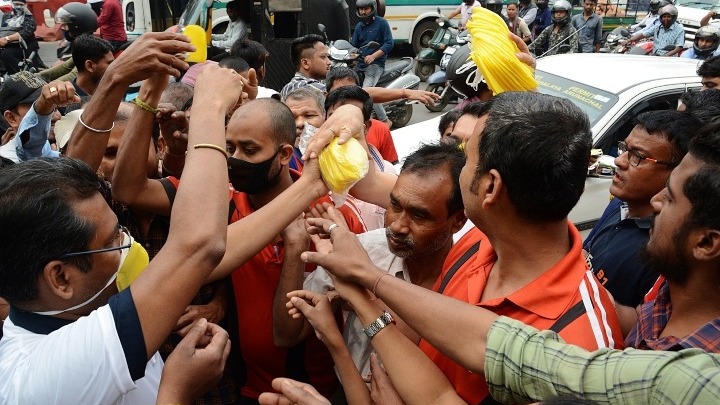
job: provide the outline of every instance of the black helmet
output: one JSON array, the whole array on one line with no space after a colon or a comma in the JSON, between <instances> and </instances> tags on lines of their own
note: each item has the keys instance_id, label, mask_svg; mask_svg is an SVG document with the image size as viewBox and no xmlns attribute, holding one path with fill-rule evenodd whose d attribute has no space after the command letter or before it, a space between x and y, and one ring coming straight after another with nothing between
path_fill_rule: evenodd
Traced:
<instances>
[{"instance_id":1,"label":"black helmet","mask_svg":"<svg viewBox=\"0 0 720 405\"><path fill-rule=\"evenodd\" d=\"M355 5L356 9L356 15L360 20L364 22L370 22L377 13L377 5L376 0L357 0ZM359 12L359 8L364 8L366 7L370 7L371 11L369 15L365 16L361 16Z\"/></svg>"},{"instance_id":2,"label":"black helmet","mask_svg":"<svg viewBox=\"0 0 720 405\"><path fill-rule=\"evenodd\" d=\"M469 44L466 44L457 49L448 62L446 69L446 77L449 82L451 87L458 93L467 98L471 98L479 95L481 91L485 90L487 87L475 63L470 58L470 49Z\"/></svg>"},{"instance_id":3,"label":"black helmet","mask_svg":"<svg viewBox=\"0 0 720 405\"><path fill-rule=\"evenodd\" d=\"M551 16L553 23L561 26L565 26L569 21L571 16L570 15L572 11L572 5L566 0L557 0L553 5L551 9ZM566 13L563 18L557 19L554 13L557 11L565 11Z\"/></svg>"},{"instance_id":4,"label":"black helmet","mask_svg":"<svg viewBox=\"0 0 720 405\"><path fill-rule=\"evenodd\" d=\"M536 0L536 6L541 10L543 10L547 8L548 4L548 0Z\"/></svg>"},{"instance_id":5,"label":"black helmet","mask_svg":"<svg viewBox=\"0 0 720 405\"><path fill-rule=\"evenodd\" d=\"M718 49L718 45L720 44L720 31L716 26L707 25L702 27L696 32L694 41L693 42L693 47L695 54L703 57L707 57L711 54ZM701 49L698 46L698 40L703 38L712 40L713 44L709 48Z\"/></svg>"},{"instance_id":6,"label":"black helmet","mask_svg":"<svg viewBox=\"0 0 720 405\"><path fill-rule=\"evenodd\" d=\"M661 6L661 0L651 0L649 3L649 9L651 13L656 14L657 14Z\"/></svg>"},{"instance_id":7,"label":"black helmet","mask_svg":"<svg viewBox=\"0 0 720 405\"><path fill-rule=\"evenodd\" d=\"M86 4L75 2L71 2L64 5L57 10L55 14L55 22L61 24L67 24L68 30L64 32L67 38L70 42L80 35L85 34L92 34L97 28L97 16L90 6Z\"/></svg>"},{"instance_id":8,"label":"black helmet","mask_svg":"<svg viewBox=\"0 0 720 405\"><path fill-rule=\"evenodd\" d=\"M664 15L668 14L672 17L671 24L675 22L676 21L678 16L678 12L677 8L673 5L671 4L667 4L660 9L658 14L661 18Z\"/></svg>"},{"instance_id":9,"label":"black helmet","mask_svg":"<svg viewBox=\"0 0 720 405\"><path fill-rule=\"evenodd\" d=\"M487 0L487 3L485 7L489 10L497 14L501 14L503 6L503 0Z\"/></svg>"}]
</instances>

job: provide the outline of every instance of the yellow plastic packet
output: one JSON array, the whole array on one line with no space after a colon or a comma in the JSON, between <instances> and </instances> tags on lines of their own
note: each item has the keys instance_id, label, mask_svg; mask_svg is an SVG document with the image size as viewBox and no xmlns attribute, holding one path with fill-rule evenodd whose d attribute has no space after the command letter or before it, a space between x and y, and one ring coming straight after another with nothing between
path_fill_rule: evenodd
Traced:
<instances>
[{"instance_id":1,"label":"yellow plastic packet","mask_svg":"<svg viewBox=\"0 0 720 405\"><path fill-rule=\"evenodd\" d=\"M206 61L207 55L206 32L200 25L188 25L182 29L182 33L189 38L196 49L195 51L189 53L185 60L192 63L197 63Z\"/></svg>"},{"instance_id":2,"label":"yellow plastic packet","mask_svg":"<svg viewBox=\"0 0 720 405\"><path fill-rule=\"evenodd\" d=\"M488 86L495 95L508 91L530 91L535 89L538 85L534 77L534 72L532 68L519 60L516 55L519 50L516 44L508 37L509 29L500 16L485 8L475 7L472 16L467 25L471 37L470 46L472 59Z\"/></svg>"},{"instance_id":3,"label":"yellow plastic packet","mask_svg":"<svg viewBox=\"0 0 720 405\"><path fill-rule=\"evenodd\" d=\"M346 194L353 185L368 173L369 167L367 153L360 143L356 139L352 138L342 145L338 144L338 138L334 138L326 148L322 150L319 156L319 164L322 177L329 189L335 194Z\"/></svg>"}]
</instances>

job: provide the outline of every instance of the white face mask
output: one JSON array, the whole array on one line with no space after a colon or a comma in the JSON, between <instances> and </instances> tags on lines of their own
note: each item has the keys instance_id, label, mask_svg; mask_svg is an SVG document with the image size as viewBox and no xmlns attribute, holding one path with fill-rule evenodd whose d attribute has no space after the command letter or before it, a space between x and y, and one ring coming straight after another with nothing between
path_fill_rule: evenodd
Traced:
<instances>
[{"instance_id":1,"label":"white face mask","mask_svg":"<svg viewBox=\"0 0 720 405\"><path fill-rule=\"evenodd\" d=\"M104 286L95 294L84 302L63 310L58 310L35 312L34 313L39 315L52 316L78 309L92 302L106 290L117 278L122 268L126 258L127 258L132 247L127 249L121 249L121 257L118 269L108 280ZM129 244L133 239L128 234L124 234L123 245ZM136 242L132 243L136 245Z\"/></svg>"}]
</instances>

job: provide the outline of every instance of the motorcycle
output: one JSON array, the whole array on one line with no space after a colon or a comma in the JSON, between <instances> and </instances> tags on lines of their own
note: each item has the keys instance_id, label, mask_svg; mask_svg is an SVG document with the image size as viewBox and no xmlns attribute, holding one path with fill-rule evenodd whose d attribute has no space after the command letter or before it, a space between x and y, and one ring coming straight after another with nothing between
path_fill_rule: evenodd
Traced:
<instances>
[{"instance_id":1,"label":"motorcycle","mask_svg":"<svg viewBox=\"0 0 720 405\"><path fill-rule=\"evenodd\" d=\"M18 71L26 71L32 73L36 73L47 68L40 57L38 51L29 51L27 44L21 36L19 38L19 45L23 55L23 59L18 64ZM0 62L0 84L3 83L8 74L6 67Z\"/></svg>"},{"instance_id":2,"label":"motorcycle","mask_svg":"<svg viewBox=\"0 0 720 405\"><path fill-rule=\"evenodd\" d=\"M439 64L440 70L432 74L427 80L427 86L426 90L439 95L440 99L434 103L434 105L429 104L425 107L432 112L442 112L450 102L457 101L460 96L449 84L447 80L447 74L446 69L449 61L456 50L469 41L469 31L464 31L458 34L454 45L445 48Z\"/></svg>"},{"instance_id":3,"label":"motorcycle","mask_svg":"<svg viewBox=\"0 0 720 405\"><path fill-rule=\"evenodd\" d=\"M421 79L410 72L413 65L413 57L404 57L396 61L387 61L383 73L375 86L396 89L407 89L418 90ZM355 68L363 49L375 50L381 47L379 43L372 41L360 48L355 47L347 41L341 39L330 42L328 55L334 66L344 66ZM401 99L382 104L389 120L393 122L393 128L399 128L405 126L411 120L414 102L405 99ZM364 72L356 70L362 84L364 77ZM324 27L321 23L318 28L324 35Z\"/></svg>"},{"instance_id":4,"label":"motorcycle","mask_svg":"<svg viewBox=\"0 0 720 405\"><path fill-rule=\"evenodd\" d=\"M457 27L452 25L450 21L442 15L438 7L437 12L441 16L438 21L438 27L428 44L430 46L422 49L417 55L416 60L415 73L422 81L426 81L435 70L435 66L439 65L444 55L445 50L457 44Z\"/></svg>"}]
</instances>

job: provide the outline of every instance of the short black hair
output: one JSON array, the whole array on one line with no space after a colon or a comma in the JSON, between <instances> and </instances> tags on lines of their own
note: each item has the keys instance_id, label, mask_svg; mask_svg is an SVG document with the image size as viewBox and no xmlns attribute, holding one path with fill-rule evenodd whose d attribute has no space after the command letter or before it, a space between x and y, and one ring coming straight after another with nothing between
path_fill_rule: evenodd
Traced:
<instances>
[{"instance_id":1,"label":"short black hair","mask_svg":"<svg viewBox=\"0 0 720 405\"><path fill-rule=\"evenodd\" d=\"M252 120L260 110L268 115L270 123L271 137L277 146L287 143L294 146L297 135L296 131L295 120L291 110L283 103L273 98L259 98L242 104L233 114L232 119L243 119Z\"/></svg>"},{"instance_id":2,"label":"short black hair","mask_svg":"<svg viewBox=\"0 0 720 405\"><path fill-rule=\"evenodd\" d=\"M701 91L686 91L681 97L681 101L686 107L685 112L690 114L695 118L704 124L711 123L720 117L720 89L713 89L715 88Z\"/></svg>"},{"instance_id":3,"label":"short black hair","mask_svg":"<svg viewBox=\"0 0 720 405\"><path fill-rule=\"evenodd\" d=\"M0 170L0 296L14 305L33 302L38 298L38 280L46 264L70 252L87 250L95 232L94 226L87 220L78 216L73 208L73 203L91 198L100 191L101 185L96 173L85 162L65 157L55 158L40 158L9 166ZM80 270L86 272L90 270L89 258L84 255L63 260L77 265Z\"/></svg>"},{"instance_id":4,"label":"short black hair","mask_svg":"<svg viewBox=\"0 0 720 405\"><path fill-rule=\"evenodd\" d=\"M694 118L689 113L673 110L659 110L644 112L635 117L635 124L640 126L651 135L655 135L663 137L670 143L671 149L671 161L679 163L687 152L690 142L702 125L701 122Z\"/></svg>"},{"instance_id":5,"label":"short black hair","mask_svg":"<svg viewBox=\"0 0 720 405\"><path fill-rule=\"evenodd\" d=\"M454 109L447 113L442 116L439 122L438 126L438 130L441 136L450 125L454 125L462 114L462 110Z\"/></svg>"},{"instance_id":6,"label":"short black hair","mask_svg":"<svg viewBox=\"0 0 720 405\"><path fill-rule=\"evenodd\" d=\"M85 71L85 62L89 60L96 63L109 53L112 53L112 47L108 41L90 34L82 34L75 39L72 43L72 58L79 72Z\"/></svg>"},{"instance_id":7,"label":"short black hair","mask_svg":"<svg viewBox=\"0 0 720 405\"><path fill-rule=\"evenodd\" d=\"M352 79L355 83L355 85L361 85L359 78L356 72L352 69L346 66L338 66L330 69L326 77L326 87L330 92L336 80L344 79L347 78Z\"/></svg>"},{"instance_id":8,"label":"short black hair","mask_svg":"<svg viewBox=\"0 0 720 405\"><path fill-rule=\"evenodd\" d=\"M448 214L452 214L458 211L464 209L459 181L460 173L467 160L464 153L457 144L452 143L436 142L438 143L424 144L404 159L401 174L410 173L426 174L442 168L449 169L451 177L453 182L452 193L447 202Z\"/></svg>"},{"instance_id":9,"label":"short black hair","mask_svg":"<svg viewBox=\"0 0 720 405\"><path fill-rule=\"evenodd\" d=\"M697 72L698 76L703 77L720 77L720 55L716 55L711 57L707 59L698 67Z\"/></svg>"},{"instance_id":10,"label":"short black hair","mask_svg":"<svg viewBox=\"0 0 720 405\"><path fill-rule=\"evenodd\" d=\"M686 229L710 228L720 230L720 126L717 122L703 128L690 144L689 154L705 164L688 178L683 187L683 192L690 202L692 207L686 223Z\"/></svg>"},{"instance_id":11,"label":"short black hair","mask_svg":"<svg viewBox=\"0 0 720 405\"><path fill-rule=\"evenodd\" d=\"M231 0L233 1L229 1L226 5L226 9L229 9L240 10L241 4L241 2L237 0Z\"/></svg>"},{"instance_id":12,"label":"short black hair","mask_svg":"<svg viewBox=\"0 0 720 405\"><path fill-rule=\"evenodd\" d=\"M292 41L291 46L291 60L293 64L296 68L299 68L301 59L307 56L303 56L306 50L312 49L317 42L324 43L324 38L317 34L309 34L304 36L299 37Z\"/></svg>"},{"instance_id":13,"label":"short black hair","mask_svg":"<svg viewBox=\"0 0 720 405\"><path fill-rule=\"evenodd\" d=\"M250 67L258 71L265 63L270 54L264 46L258 42L242 37L233 44L230 51L230 55L239 57L243 59L248 63Z\"/></svg>"},{"instance_id":14,"label":"short black hair","mask_svg":"<svg viewBox=\"0 0 720 405\"><path fill-rule=\"evenodd\" d=\"M326 96L325 103L325 110L329 111L331 107L338 105L342 105L346 104L350 101L356 101L362 104L363 119L366 121L370 120L372 111L373 104L372 99L368 93L359 86L343 86L332 91Z\"/></svg>"},{"instance_id":15,"label":"short black hair","mask_svg":"<svg viewBox=\"0 0 720 405\"><path fill-rule=\"evenodd\" d=\"M494 168L499 172L507 189L509 198L518 214L525 220L538 223L564 220L575 205L583 192L592 142L590 123L587 115L569 100L540 93L528 92L506 92L496 96L487 103L488 116L481 134L478 153L480 157L470 191L477 194L479 177Z\"/></svg>"},{"instance_id":16,"label":"short black hair","mask_svg":"<svg viewBox=\"0 0 720 405\"><path fill-rule=\"evenodd\" d=\"M242 58L235 56L230 56L221 60L218 64L221 67L231 69L239 73L243 73L247 72L250 68L249 63Z\"/></svg>"},{"instance_id":17,"label":"short black hair","mask_svg":"<svg viewBox=\"0 0 720 405\"><path fill-rule=\"evenodd\" d=\"M487 103L483 101L478 101L476 102L471 102L467 104L462 108L460 116L465 115L470 115L476 118L478 118L487 113L488 109Z\"/></svg>"}]
</instances>

